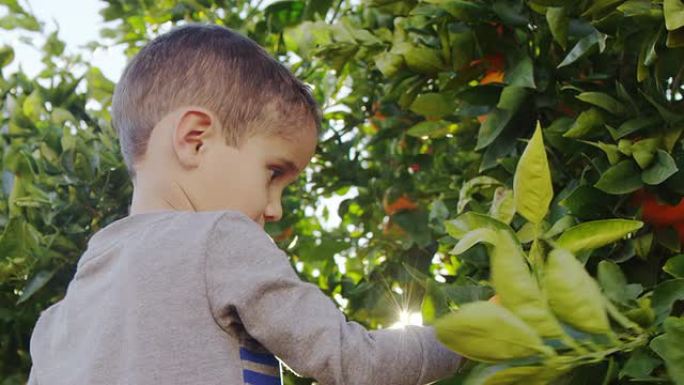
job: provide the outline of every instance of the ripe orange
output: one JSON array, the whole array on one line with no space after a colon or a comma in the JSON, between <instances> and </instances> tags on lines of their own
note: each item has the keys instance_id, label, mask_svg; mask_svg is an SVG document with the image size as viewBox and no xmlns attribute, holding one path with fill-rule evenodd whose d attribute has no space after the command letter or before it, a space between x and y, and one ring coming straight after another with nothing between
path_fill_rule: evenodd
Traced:
<instances>
[{"instance_id":1,"label":"ripe orange","mask_svg":"<svg viewBox=\"0 0 684 385\"><path fill-rule=\"evenodd\" d=\"M683 197L677 205L662 204L657 200L656 196L642 189L635 192L632 197L633 204L634 203L642 208L642 218L644 222L658 226L662 226L673 225L684 221L684 199Z\"/></svg>"},{"instance_id":2,"label":"ripe orange","mask_svg":"<svg viewBox=\"0 0 684 385\"><path fill-rule=\"evenodd\" d=\"M413 201L405 194L390 203L387 198L387 194L383 200L383 206L384 210L387 215L392 215L397 212L403 210L413 210L417 208L417 204Z\"/></svg>"},{"instance_id":3,"label":"ripe orange","mask_svg":"<svg viewBox=\"0 0 684 385\"><path fill-rule=\"evenodd\" d=\"M504 79L504 72L499 70L491 70L486 72L484 77L480 80L479 84L484 85L494 83L503 83Z\"/></svg>"}]
</instances>

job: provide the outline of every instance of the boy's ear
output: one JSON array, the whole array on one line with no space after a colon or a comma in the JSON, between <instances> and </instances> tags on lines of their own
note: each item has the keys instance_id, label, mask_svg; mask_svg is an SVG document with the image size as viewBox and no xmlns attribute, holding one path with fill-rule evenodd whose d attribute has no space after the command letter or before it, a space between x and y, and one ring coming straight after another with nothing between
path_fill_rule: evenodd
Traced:
<instances>
[{"instance_id":1,"label":"boy's ear","mask_svg":"<svg viewBox=\"0 0 684 385\"><path fill-rule=\"evenodd\" d=\"M199 165L201 152L206 148L207 141L217 132L218 121L215 115L208 110L198 107L188 107L180 111L173 132L173 148L181 164L185 167L196 167Z\"/></svg>"}]
</instances>

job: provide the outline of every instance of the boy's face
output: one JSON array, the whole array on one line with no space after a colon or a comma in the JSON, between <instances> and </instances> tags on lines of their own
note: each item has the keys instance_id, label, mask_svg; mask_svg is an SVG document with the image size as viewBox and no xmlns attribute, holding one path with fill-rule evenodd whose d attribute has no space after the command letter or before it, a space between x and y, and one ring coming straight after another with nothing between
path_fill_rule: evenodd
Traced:
<instances>
[{"instance_id":1,"label":"boy's face","mask_svg":"<svg viewBox=\"0 0 684 385\"><path fill-rule=\"evenodd\" d=\"M288 184L292 183L308 164L316 149L317 139L315 128L305 128L299 133L287 138L272 134L258 134L248 138L240 148L231 147L226 145L222 135L210 137L204 144L205 151L201 161L192 178L193 184L192 198L199 206L196 210L219 210L230 209L240 211L262 226L267 222L280 220L282 216L281 198L283 191Z\"/></svg>"}]
</instances>

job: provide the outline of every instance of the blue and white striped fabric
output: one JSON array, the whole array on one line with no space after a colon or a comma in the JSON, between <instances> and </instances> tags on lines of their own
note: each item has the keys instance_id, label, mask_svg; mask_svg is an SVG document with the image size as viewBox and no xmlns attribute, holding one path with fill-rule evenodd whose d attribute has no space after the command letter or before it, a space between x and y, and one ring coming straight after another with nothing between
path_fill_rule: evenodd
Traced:
<instances>
[{"instance_id":1,"label":"blue and white striped fabric","mask_svg":"<svg viewBox=\"0 0 684 385\"><path fill-rule=\"evenodd\" d=\"M280 364L273 354L265 353L259 353L251 351L241 345L239 352L243 367L243 380L246 385L282 385L282 380L280 374Z\"/></svg>"}]
</instances>

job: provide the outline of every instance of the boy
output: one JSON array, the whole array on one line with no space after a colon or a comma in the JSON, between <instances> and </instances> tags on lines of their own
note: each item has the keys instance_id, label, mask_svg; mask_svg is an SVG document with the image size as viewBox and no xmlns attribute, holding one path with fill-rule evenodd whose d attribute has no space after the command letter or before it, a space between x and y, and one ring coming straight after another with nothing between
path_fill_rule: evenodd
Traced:
<instances>
[{"instance_id":1,"label":"boy","mask_svg":"<svg viewBox=\"0 0 684 385\"><path fill-rule=\"evenodd\" d=\"M42 312L31 337L31 385L88 384L249 384L262 385L281 384L279 359L299 374L316 379L320 384L423 385L454 373L461 358L436 341L432 327L411 326L401 330L366 331L360 324L346 321L343 313L314 285L300 280L285 255L262 230L264 223L282 218L281 192L307 166L316 148L321 116L307 88L253 41L219 26L189 25L172 30L149 43L130 62L117 85L112 104L112 122L118 133L124 159L135 186L129 215L94 233L62 300Z\"/></svg>"}]
</instances>

